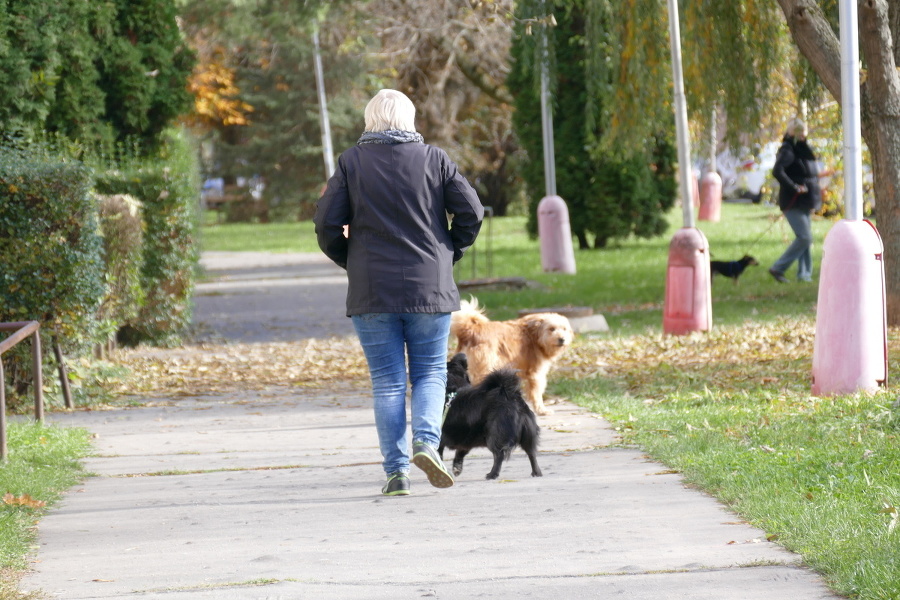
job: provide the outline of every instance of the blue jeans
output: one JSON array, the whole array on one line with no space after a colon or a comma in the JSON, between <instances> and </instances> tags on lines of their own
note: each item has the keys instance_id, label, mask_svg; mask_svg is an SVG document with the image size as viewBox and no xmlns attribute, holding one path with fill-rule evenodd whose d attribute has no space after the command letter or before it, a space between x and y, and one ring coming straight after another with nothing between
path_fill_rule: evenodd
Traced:
<instances>
[{"instance_id":1,"label":"blue jeans","mask_svg":"<svg viewBox=\"0 0 900 600\"><path fill-rule=\"evenodd\" d=\"M796 237L781 256L772 266L773 271L784 274L795 260L798 264L797 279L801 281L812 281L812 260L811 249L813 241L811 226L811 214L809 210L793 209L784 210L784 214Z\"/></svg>"},{"instance_id":2,"label":"blue jeans","mask_svg":"<svg viewBox=\"0 0 900 600\"><path fill-rule=\"evenodd\" d=\"M375 420L385 473L409 472L406 401L407 383L406 359L408 353L409 369L408 378L412 385L411 406L413 442L422 441L434 447L439 446L447 375L447 354L450 324L450 313L370 313L351 317L367 360L373 387Z\"/></svg>"}]
</instances>

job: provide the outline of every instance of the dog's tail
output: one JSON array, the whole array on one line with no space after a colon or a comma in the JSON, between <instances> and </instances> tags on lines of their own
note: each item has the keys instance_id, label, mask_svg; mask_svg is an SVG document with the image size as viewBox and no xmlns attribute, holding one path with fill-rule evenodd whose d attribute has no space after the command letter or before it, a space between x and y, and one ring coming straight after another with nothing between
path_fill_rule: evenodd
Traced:
<instances>
[{"instance_id":1,"label":"dog's tail","mask_svg":"<svg viewBox=\"0 0 900 600\"><path fill-rule=\"evenodd\" d=\"M480 305L476 297L470 295L468 300L461 300L460 304L462 311L473 311L478 312L482 314L484 313L484 308L480 306Z\"/></svg>"},{"instance_id":2,"label":"dog's tail","mask_svg":"<svg viewBox=\"0 0 900 600\"><path fill-rule=\"evenodd\" d=\"M451 334L462 342L478 344L477 333L478 326L488 321L483 309L479 304L475 297L470 296L470 300L462 300L460 304L460 310L453 312L451 316Z\"/></svg>"}]
</instances>

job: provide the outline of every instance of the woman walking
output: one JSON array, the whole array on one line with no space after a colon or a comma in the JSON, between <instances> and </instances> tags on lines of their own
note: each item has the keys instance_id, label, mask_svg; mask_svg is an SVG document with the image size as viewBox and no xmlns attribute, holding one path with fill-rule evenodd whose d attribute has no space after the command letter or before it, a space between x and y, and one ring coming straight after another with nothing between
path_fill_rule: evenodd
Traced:
<instances>
[{"instance_id":1,"label":"woman walking","mask_svg":"<svg viewBox=\"0 0 900 600\"><path fill-rule=\"evenodd\" d=\"M476 193L444 151L426 144L415 128L415 107L406 95L394 90L381 90L365 108L366 129L355 146L344 152L318 204L314 220L319 246L332 261L347 270L349 284L346 308L366 355L373 387L375 419L387 482L381 492L386 495L408 495L410 491L406 405L407 379L411 384L412 463L424 470L432 486L449 488L454 482L437 453L445 394L450 314L461 307L452 267L475 241L485 212Z\"/></svg>"},{"instance_id":2,"label":"woman walking","mask_svg":"<svg viewBox=\"0 0 900 600\"><path fill-rule=\"evenodd\" d=\"M821 208L818 166L815 155L806 140L807 132L805 123L800 118L794 118L789 122L782 144L777 153L773 173L780 184L778 204L796 237L781 256L768 271L779 283L787 283L786 271L796 261L798 265L797 272L797 281L806 282L812 281L812 244L811 213Z\"/></svg>"}]
</instances>

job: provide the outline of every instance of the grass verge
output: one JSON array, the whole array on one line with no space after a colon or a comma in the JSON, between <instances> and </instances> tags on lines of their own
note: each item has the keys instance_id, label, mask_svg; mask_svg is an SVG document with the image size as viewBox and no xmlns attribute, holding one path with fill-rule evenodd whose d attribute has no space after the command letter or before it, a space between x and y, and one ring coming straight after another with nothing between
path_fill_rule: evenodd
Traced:
<instances>
[{"instance_id":1,"label":"grass verge","mask_svg":"<svg viewBox=\"0 0 900 600\"><path fill-rule=\"evenodd\" d=\"M0 600L23 600L28 597L17 592L19 576L27 566L27 556L33 546L36 536L36 524L49 506L56 502L67 489L79 481L84 473L79 462L89 450L89 437L87 432L81 429L55 427L31 422L9 423L8 434L9 455L7 462L0 465Z\"/></svg>"}]
</instances>

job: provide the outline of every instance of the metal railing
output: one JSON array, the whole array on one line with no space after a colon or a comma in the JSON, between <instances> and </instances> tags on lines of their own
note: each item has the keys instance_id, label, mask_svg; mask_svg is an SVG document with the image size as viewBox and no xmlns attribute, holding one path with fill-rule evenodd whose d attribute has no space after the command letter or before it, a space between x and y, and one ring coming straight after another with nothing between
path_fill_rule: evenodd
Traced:
<instances>
[{"instance_id":1,"label":"metal railing","mask_svg":"<svg viewBox=\"0 0 900 600\"><path fill-rule=\"evenodd\" d=\"M32 337L33 383L35 399L35 419L42 422L44 417L41 345L39 330L40 324L36 321L26 321L23 322L0 323L0 331L11 331L12 333L0 342L0 460L5 461L7 457L6 420L6 405L4 371L2 361L2 354L30 336Z\"/></svg>"},{"instance_id":2,"label":"metal railing","mask_svg":"<svg viewBox=\"0 0 900 600\"><path fill-rule=\"evenodd\" d=\"M471 279L476 279L480 268L479 265L480 254L484 253L484 277L489 278L493 276L493 250L492 246L493 236L492 226L493 210L491 206L484 206L485 216L481 231L474 245L467 251L465 257L455 266L454 273L456 281L461 280L465 275L466 266L470 267Z\"/></svg>"}]
</instances>

